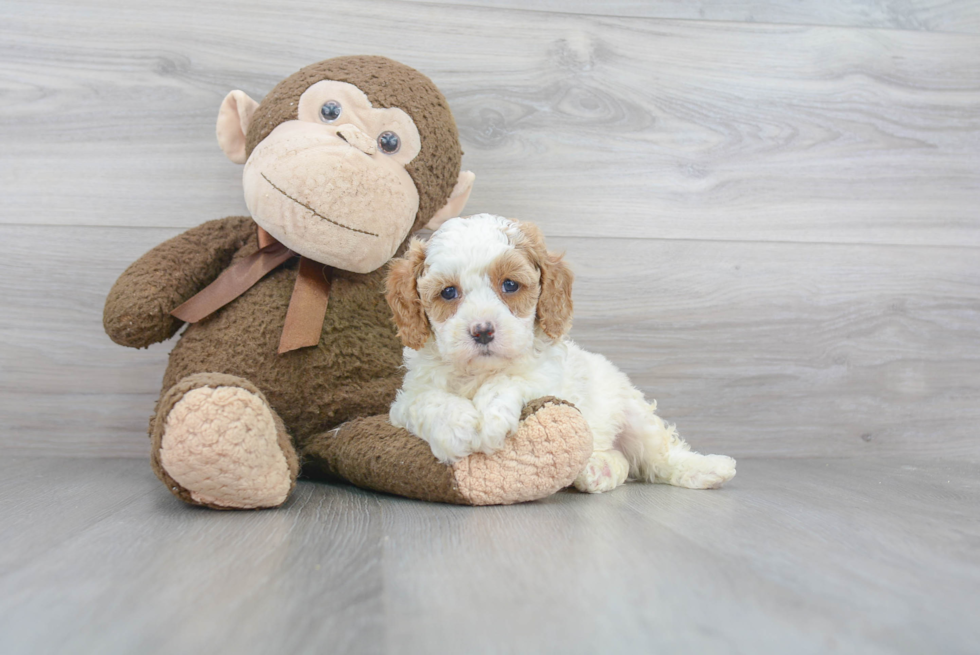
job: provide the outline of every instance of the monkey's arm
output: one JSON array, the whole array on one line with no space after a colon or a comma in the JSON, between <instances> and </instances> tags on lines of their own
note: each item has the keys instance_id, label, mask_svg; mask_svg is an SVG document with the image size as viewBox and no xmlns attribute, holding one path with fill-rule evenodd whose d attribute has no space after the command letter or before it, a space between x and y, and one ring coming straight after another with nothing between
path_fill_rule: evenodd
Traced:
<instances>
[{"instance_id":1,"label":"monkey's arm","mask_svg":"<svg viewBox=\"0 0 980 655\"><path fill-rule=\"evenodd\" d=\"M255 225L250 217L228 217L210 221L184 232L152 249L127 268L112 287L105 304L103 320L106 333L115 342L129 347L142 348L170 338L184 322L170 315L171 311L213 281L230 263L234 254L255 234Z\"/></svg>"}]
</instances>

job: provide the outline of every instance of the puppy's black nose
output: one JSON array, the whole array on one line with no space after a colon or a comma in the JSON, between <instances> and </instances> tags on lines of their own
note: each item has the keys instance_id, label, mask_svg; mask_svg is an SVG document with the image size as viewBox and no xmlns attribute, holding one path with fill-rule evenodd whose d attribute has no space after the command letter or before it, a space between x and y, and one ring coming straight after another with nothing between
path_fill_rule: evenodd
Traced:
<instances>
[{"instance_id":1,"label":"puppy's black nose","mask_svg":"<svg viewBox=\"0 0 980 655\"><path fill-rule=\"evenodd\" d=\"M494 340L494 327L492 323L474 325L471 329L471 337L478 343L485 345Z\"/></svg>"}]
</instances>

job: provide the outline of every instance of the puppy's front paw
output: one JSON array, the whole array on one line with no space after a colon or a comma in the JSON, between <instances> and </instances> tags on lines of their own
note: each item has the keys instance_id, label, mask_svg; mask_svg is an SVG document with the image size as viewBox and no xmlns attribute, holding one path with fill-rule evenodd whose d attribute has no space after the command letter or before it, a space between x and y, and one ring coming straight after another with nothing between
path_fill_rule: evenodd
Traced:
<instances>
[{"instance_id":1,"label":"puppy's front paw","mask_svg":"<svg viewBox=\"0 0 980 655\"><path fill-rule=\"evenodd\" d=\"M481 418L479 413L471 406L467 409L457 407L449 419L435 429L432 434L422 436L429 444L434 456L443 463L451 464L481 450L482 442L480 432Z\"/></svg>"},{"instance_id":2,"label":"puppy's front paw","mask_svg":"<svg viewBox=\"0 0 980 655\"><path fill-rule=\"evenodd\" d=\"M624 455L617 450L597 451L593 453L585 467L574 482L575 488L582 492L591 493L598 493L610 491L621 485L626 481L629 471L629 465Z\"/></svg>"},{"instance_id":3,"label":"puppy's front paw","mask_svg":"<svg viewBox=\"0 0 980 655\"><path fill-rule=\"evenodd\" d=\"M482 443L481 452L491 453L502 447L506 438L515 432L519 426L520 418L524 403L519 391L514 388L507 388L494 390L487 384L474 398L474 405L481 414L480 438Z\"/></svg>"},{"instance_id":4,"label":"puppy's front paw","mask_svg":"<svg viewBox=\"0 0 980 655\"><path fill-rule=\"evenodd\" d=\"M483 412L480 429L481 451L491 453L501 448L506 438L517 431L522 407L515 408L498 405L494 405Z\"/></svg>"}]
</instances>

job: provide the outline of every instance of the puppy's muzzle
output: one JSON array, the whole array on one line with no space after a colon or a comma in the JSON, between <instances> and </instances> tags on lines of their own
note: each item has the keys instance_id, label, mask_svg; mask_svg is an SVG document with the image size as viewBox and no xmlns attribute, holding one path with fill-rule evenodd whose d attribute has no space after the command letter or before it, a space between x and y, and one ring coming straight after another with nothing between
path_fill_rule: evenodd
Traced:
<instances>
[{"instance_id":1,"label":"puppy's muzzle","mask_svg":"<svg viewBox=\"0 0 980 655\"><path fill-rule=\"evenodd\" d=\"M476 324L471 326L470 333L471 337L478 343L482 345L488 345L494 338L494 327L492 323L486 323L484 324Z\"/></svg>"}]
</instances>

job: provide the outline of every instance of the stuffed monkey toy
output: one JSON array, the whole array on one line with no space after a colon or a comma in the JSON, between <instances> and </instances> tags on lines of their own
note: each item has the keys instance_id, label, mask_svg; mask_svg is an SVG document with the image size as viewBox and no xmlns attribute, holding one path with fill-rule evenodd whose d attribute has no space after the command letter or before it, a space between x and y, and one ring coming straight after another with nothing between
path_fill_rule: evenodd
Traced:
<instances>
[{"instance_id":1,"label":"stuffed monkey toy","mask_svg":"<svg viewBox=\"0 0 980 655\"><path fill-rule=\"evenodd\" d=\"M411 235L461 213L475 176L461 170L457 128L444 97L429 79L412 68L379 56L338 57L309 66L284 79L259 104L240 91L229 92L219 111L216 136L223 151L235 163L244 164L243 185L250 217L231 217L207 222L155 247L129 267L114 284L105 304L104 329L114 342L137 349L168 339L187 324L171 354L150 428L152 469L174 495L189 503L220 509L277 507L287 500L299 475L340 477L363 487L420 499L463 504L513 503L544 497L572 483L592 452L591 432L576 409L553 397L529 403L518 431L494 455L476 454L451 466L438 463L423 440L390 425L386 414L402 379L402 347L382 291L386 262L403 251Z\"/></svg>"}]
</instances>

